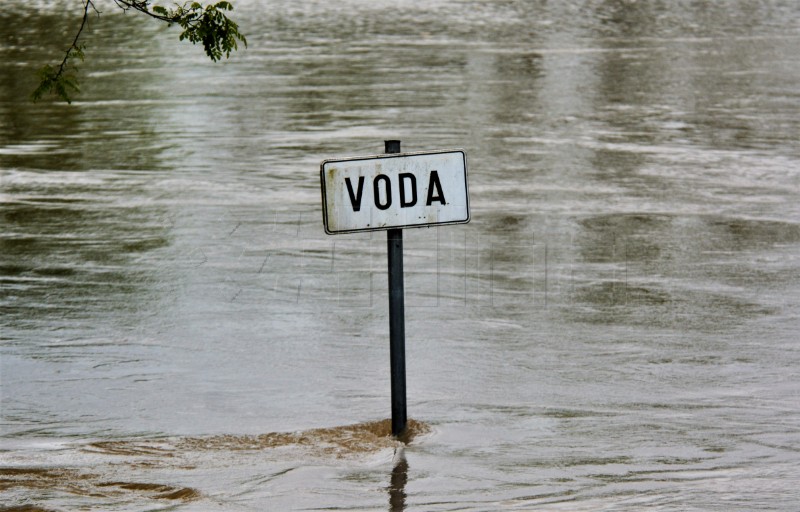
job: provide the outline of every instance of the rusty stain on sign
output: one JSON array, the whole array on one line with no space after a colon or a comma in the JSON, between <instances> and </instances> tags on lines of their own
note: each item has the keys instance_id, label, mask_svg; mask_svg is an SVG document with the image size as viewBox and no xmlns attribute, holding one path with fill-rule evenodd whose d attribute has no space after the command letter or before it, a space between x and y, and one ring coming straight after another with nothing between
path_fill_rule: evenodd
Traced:
<instances>
[{"instance_id":1,"label":"rusty stain on sign","mask_svg":"<svg viewBox=\"0 0 800 512\"><path fill-rule=\"evenodd\" d=\"M380 155L324 160L320 172L322 191L323 220L326 233L334 234L395 228L404 228L448 224L467 223L470 219L468 196L466 153L462 150L442 150L430 152L386 154Z\"/></svg>"}]
</instances>

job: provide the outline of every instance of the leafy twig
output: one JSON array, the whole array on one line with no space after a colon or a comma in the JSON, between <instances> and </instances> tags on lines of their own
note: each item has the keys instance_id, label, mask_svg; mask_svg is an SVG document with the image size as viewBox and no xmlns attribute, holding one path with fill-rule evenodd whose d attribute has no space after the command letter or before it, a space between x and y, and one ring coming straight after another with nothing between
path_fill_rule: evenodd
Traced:
<instances>
[{"instance_id":1,"label":"leafy twig","mask_svg":"<svg viewBox=\"0 0 800 512\"><path fill-rule=\"evenodd\" d=\"M238 25L225 15L225 11L232 11L233 7L231 3L225 0L204 7L198 2L186 3L171 9L156 5L151 6L151 0L113 0L124 10L133 9L165 22L179 25L183 30L178 40L188 40L194 44L202 43L206 54L213 61L218 61L223 55L228 58L231 52L238 49L238 41L247 46L247 42L245 36L239 32Z\"/></svg>"},{"instance_id":2,"label":"leafy twig","mask_svg":"<svg viewBox=\"0 0 800 512\"><path fill-rule=\"evenodd\" d=\"M32 94L33 102L38 101L45 93L53 93L68 103L72 103L67 91L69 89L80 92L76 77L77 67L69 65L71 57L75 57L82 61L86 58L84 54L85 44L79 44L79 40L88 20L90 6L99 16L99 13L91 0L85 0L81 25L70 47L66 50L64 58L57 68L47 65L39 70L40 84Z\"/></svg>"},{"instance_id":3,"label":"leafy twig","mask_svg":"<svg viewBox=\"0 0 800 512\"><path fill-rule=\"evenodd\" d=\"M215 62L221 59L223 55L228 58L231 52L238 49L238 41L247 46L246 37L239 32L238 25L227 17L225 12L234 10L232 4L225 0L205 6L196 1L179 5L172 9L156 5L151 5L151 0L112 0L124 11L132 9L169 24L178 24L183 30L179 36L180 41L186 39L194 44L202 43L205 52L210 59ZM87 21L90 7L99 13L94 5L93 0L84 0L83 20L73 42L60 65L56 68L46 64L39 72L40 84L31 96L35 102L46 93L53 93L69 103L68 89L79 92L76 74L78 68L69 66L70 59L75 56L83 62L85 45L79 43L79 39Z\"/></svg>"}]
</instances>

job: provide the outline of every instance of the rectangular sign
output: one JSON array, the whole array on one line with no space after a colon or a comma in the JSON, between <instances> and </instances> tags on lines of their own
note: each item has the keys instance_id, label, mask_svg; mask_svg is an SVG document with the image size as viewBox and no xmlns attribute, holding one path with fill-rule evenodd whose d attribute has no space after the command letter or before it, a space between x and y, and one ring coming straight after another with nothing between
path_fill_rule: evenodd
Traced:
<instances>
[{"instance_id":1,"label":"rectangular sign","mask_svg":"<svg viewBox=\"0 0 800 512\"><path fill-rule=\"evenodd\" d=\"M442 150L430 152L385 154L370 156L323 160L320 173L322 190L323 218L326 233L333 234L448 224L467 223L470 218L468 199L466 153L462 150Z\"/></svg>"}]
</instances>

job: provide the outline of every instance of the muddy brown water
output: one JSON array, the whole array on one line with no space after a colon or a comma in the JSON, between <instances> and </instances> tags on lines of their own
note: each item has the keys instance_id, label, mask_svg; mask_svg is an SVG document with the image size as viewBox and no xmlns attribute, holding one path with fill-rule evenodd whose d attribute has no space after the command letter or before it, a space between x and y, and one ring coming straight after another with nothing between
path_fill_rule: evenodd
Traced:
<instances>
[{"instance_id":1,"label":"muddy brown water","mask_svg":"<svg viewBox=\"0 0 800 512\"><path fill-rule=\"evenodd\" d=\"M0 386L0 510L221 511L264 510L796 510L800 477L800 57L800 4L790 0L693 2L436 0L421 2L237 0L234 12L250 45L223 63L211 64L198 48L177 42L178 33L101 1L90 22L81 91L72 104L27 102L38 66L56 60L76 28L77 2L5 0L0 17ZM320 205L319 163L327 158L380 153L385 139L399 139L407 152L463 147L468 156L472 221L468 225L405 230L408 403L414 436L406 445L390 438L385 233L325 236Z\"/></svg>"}]
</instances>

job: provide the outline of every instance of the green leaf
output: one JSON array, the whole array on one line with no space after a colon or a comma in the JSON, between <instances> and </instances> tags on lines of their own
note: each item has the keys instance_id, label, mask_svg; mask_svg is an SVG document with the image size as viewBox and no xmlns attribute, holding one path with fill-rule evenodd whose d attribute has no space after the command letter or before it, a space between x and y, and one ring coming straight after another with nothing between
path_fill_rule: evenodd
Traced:
<instances>
[{"instance_id":1,"label":"green leaf","mask_svg":"<svg viewBox=\"0 0 800 512\"><path fill-rule=\"evenodd\" d=\"M34 91L31 97L34 102L38 101L46 94L50 93L55 95L68 103L72 103L68 91L71 90L76 92L80 91L75 73L73 72L63 74L59 74L53 66L47 65L39 70L40 82L39 86Z\"/></svg>"},{"instance_id":2,"label":"green leaf","mask_svg":"<svg viewBox=\"0 0 800 512\"><path fill-rule=\"evenodd\" d=\"M85 45L82 45L78 46L74 46L70 51L70 57L74 56L75 57L76 57L83 62L85 59L84 48L85 50Z\"/></svg>"}]
</instances>

